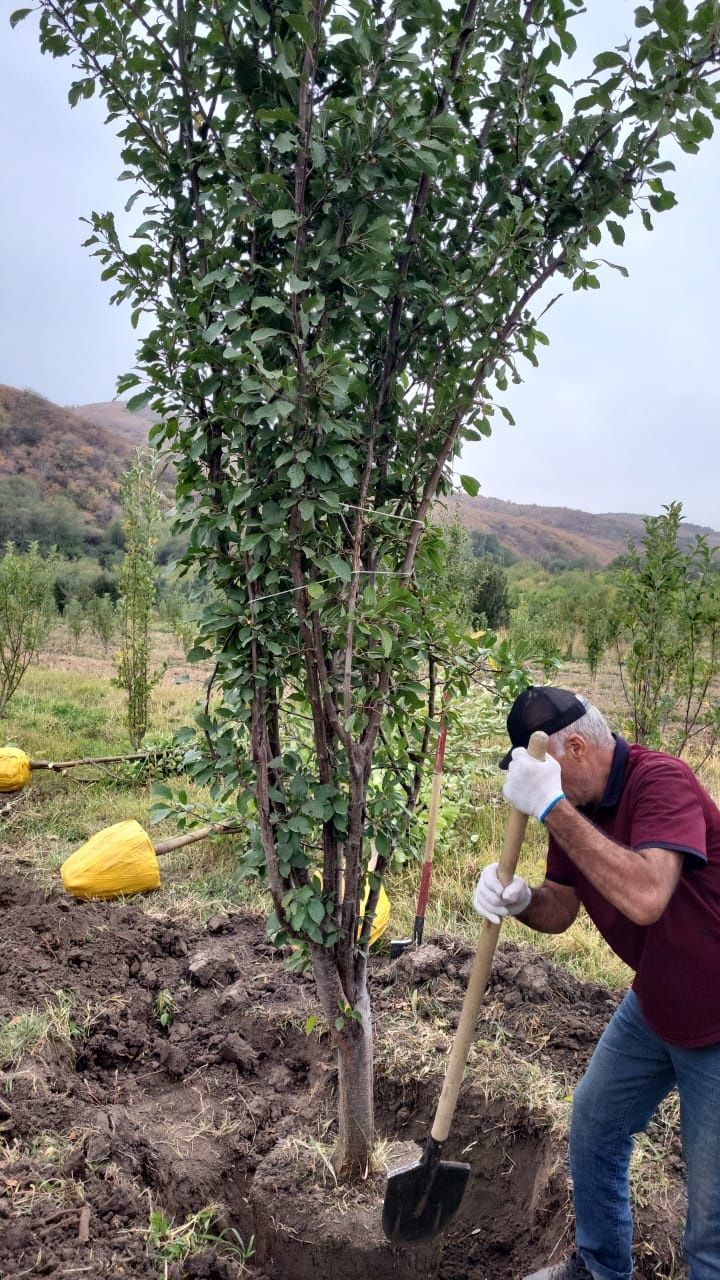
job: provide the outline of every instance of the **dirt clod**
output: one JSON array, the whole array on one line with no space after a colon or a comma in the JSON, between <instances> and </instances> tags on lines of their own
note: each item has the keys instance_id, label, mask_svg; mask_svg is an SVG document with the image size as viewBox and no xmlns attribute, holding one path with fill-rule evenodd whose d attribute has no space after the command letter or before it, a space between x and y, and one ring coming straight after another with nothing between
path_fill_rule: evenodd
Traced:
<instances>
[{"instance_id":1,"label":"dirt clod","mask_svg":"<svg viewBox=\"0 0 720 1280\"><path fill-rule=\"evenodd\" d=\"M226 1038L220 1045L218 1051L219 1055L224 1061L236 1064L244 1072L251 1074L256 1071L259 1056L249 1043L239 1034L233 1033Z\"/></svg>"}]
</instances>

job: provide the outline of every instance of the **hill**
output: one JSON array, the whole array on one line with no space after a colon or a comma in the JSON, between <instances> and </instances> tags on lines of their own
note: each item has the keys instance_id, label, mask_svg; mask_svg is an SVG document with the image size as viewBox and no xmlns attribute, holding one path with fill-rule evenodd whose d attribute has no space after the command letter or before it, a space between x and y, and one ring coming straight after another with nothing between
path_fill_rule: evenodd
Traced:
<instances>
[{"instance_id":1,"label":"hill","mask_svg":"<svg viewBox=\"0 0 720 1280\"><path fill-rule=\"evenodd\" d=\"M35 537L44 545L55 544L70 554L99 545L119 513L119 484L136 448L144 444L155 419L148 409L132 415L121 400L61 408L33 392L0 386L0 544L9 537L24 543ZM499 499L461 495L448 502L469 530L489 535L518 559L535 561L549 568L602 568L625 551L628 535L638 540L643 536L643 516L629 513L594 514L569 508L517 504ZM720 533L689 523L682 526L682 538L689 544L699 531L707 535L712 545L720 545ZM159 481L168 497L173 489L169 469Z\"/></svg>"},{"instance_id":2,"label":"hill","mask_svg":"<svg viewBox=\"0 0 720 1280\"><path fill-rule=\"evenodd\" d=\"M458 511L462 522L468 529L494 535L502 546L522 560L534 560L549 568L580 567L603 568L626 550L628 536L639 542L644 532L643 517L637 514L623 513L595 514L569 508L518 504L494 498L459 496L451 500L450 509ZM705 527L685 522L682 527L681 542L685 545L690 544L698 533L706 535L711 545L720 545L720 533Z\"/></svg>"},{"instance_id":3,"label":"hill","mask_svg":"<svg viewBox=\"0 0 720 1280\"><path fill-rule=\"evenodd\" d=\"M156 421L156 416L146 409L131 414L123 401L112 401L69 406L73 412L109 431L114 435L126 440L135 448L146 445L149 431Z\"/></svg>"},{"instance_id":4,"label":"hill","mask_svg":"<svg viewBox=\"0 0 720 1280\"><path fill-rule=\"evenodd\" d=\"M119 492L121 477L133 458L133 445L121 435L31 392L0 385L0 542L13 537L20 545L34 538L44 546L55 544L71 555L99 543L119 512Z\"/></svg>"}]
</instances>

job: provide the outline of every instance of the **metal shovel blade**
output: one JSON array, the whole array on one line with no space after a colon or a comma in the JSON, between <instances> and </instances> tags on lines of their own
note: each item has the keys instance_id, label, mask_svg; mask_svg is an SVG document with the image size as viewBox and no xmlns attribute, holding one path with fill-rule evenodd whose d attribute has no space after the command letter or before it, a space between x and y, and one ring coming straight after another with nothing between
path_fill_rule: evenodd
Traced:
<instances>
[{"instance_id":1,"label":"metal shovel blade","mask_svg":"<svg viewBox=\"0 0 720 1280\"><path fill-rule=\"evenodd\" d=\"M390 956L391 960L398 959L413 942L413 938L408 938L406 939L399 939L391 940L390 947Z\"/></svg>"},{"instance_id":2,"label":"metal shovel blade","mask_svg":"<svg viewBox=\"0 0 720 1280\"><path fill-rule=\"evenodd\" d=\"M401 1168L388 1174L382 1217L383 1232L391 1242L418 1243L432 1238L446 1229L460 1206L470 1172L470 1166L464 1163L440 1160L441 1145L430 1136L422 1157L417 1164Z\"/></svg>"}]
</instances>

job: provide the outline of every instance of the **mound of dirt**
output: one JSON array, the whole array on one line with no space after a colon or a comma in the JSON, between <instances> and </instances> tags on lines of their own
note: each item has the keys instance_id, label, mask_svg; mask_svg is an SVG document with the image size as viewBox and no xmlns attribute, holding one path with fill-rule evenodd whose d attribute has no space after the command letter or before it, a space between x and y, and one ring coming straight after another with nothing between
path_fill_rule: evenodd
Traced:
<instances>
[{"instance_id":1,"label":"mound of dirt","mask_svg":"<svg viewBox=\"0 0 720 1280\"><path fill-rule=\"evenodd\" d=\"M8 859L0 883L4 942L0 956L0 1019L4 1044L16 1047L0 1096L0 1275L62 1277L86 1273L94 1278L234 1280L249 1268L254 1280L293 1280L292 1267L247 1258L255 1224L251 1192L255 1171L282 1138L330 1129L334 1113L335 1061L328 1037L304 1030L310 1014L317 1013L312 979L288 973L257 916L241 910L197 926L186 921L146 916L140 905L74 901L57 890L48 894ZM562 1136L531 1098L471 1076L463 1090L446 1155L470 1161L473 1172L462 1208L443 1245L440 1275L443 1280L507 1280L564 1240L569 1224ZM374 956L371 976L378 1044L377 1119L381 1133L422 1144L432 1122L445 1056L461 1004L472 953L455 939L440 937L396 961ZM581 983L530 950L506 944L499 949L478 1032L486 1044L553 1077L560 1095L575 1083L617 999L602 988ZM678 1216L673 1203L656 1225L660 1238ZM335 1280L347 1276L340 1251L327 1272ZM644 1274L657 1275L657 1255Z\"/></svg>"}]
</instances>

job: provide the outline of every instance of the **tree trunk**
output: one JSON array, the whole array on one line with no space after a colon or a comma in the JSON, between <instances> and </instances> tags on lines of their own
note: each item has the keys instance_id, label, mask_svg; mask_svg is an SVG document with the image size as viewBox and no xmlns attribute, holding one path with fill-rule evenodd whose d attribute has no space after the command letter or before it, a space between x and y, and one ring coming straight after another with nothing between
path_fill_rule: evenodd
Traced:
<instances>
[{"instance_id":1,"label":"tree trunk","mask_svg":"<svg viewBox=\"0 0 720 1280\"><path fill-rule=\"evenodd\" d=\"M340 984L336 964L330 952L313 948L313 966L319 998L337 1050L338 1068L338 1135L332 1158L333 1167L338 1175L347 1180L366 1176L375 1140L373 1089L373 1038L366 958L360 954L356 963L354 1000L351 1004L356 1017L345 1016L342 1027L335 1026L346 997Z\"/></svg>"},{"instance_id":2,"label":"tree trunk","mask_svg":"<svg viewBox=\"0 0 720 1280\"><path fill-rule=\"evenodd\" d=\"M332 1163L337 1173L349 1179L366 1176L375 1140L373 1092L373 1037L369 993L365 981L355 1005L355 1010L360 1016L360 1020L346 1020L344 1031L338 1033L337 1045L338 1061L338 1140L333 1154Z\"/></svg>"}]
</instances>

